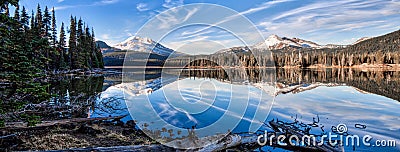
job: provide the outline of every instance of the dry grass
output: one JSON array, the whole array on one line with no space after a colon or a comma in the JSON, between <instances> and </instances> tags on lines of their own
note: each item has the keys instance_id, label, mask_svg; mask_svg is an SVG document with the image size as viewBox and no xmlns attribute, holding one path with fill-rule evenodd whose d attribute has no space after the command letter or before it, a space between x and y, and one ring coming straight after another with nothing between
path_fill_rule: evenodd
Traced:
<instances>
[{"instance_id":1,"label":"dry grass","mask_svg":"<svg viewBox=\"0 0 400 152\"><path fill-rule=\"evenodd\" d=\"M153 141L142 133L131 128L125 128L120 126L108 125L103 126L94 124L95 125L85 125L83 130L81 126L74 127L74 129L68 128L56 127L46 130L37 131L33 132L28 132L21 134L20 138L23 143L13 150L58 150L74 148L95 147L125 146L132 145L144 145L154 143Z\"/></svg>"}]
</instances>

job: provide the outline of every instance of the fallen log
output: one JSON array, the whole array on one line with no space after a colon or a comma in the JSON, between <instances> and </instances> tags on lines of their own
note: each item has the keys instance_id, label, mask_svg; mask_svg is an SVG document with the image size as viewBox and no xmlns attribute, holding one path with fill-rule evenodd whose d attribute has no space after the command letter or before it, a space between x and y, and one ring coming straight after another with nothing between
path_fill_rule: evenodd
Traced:
<instances>
[{"instance_id":1,"label":"fallen log","mask_svg":"<svg viewBox=\"0 0 400 152\"><path fill-rule=\"evenodd\" d=\"M289 127L282 124L280 124L274 121L270 121L269 123L274 130L276 131L280 130L278 128L282 129L283 134L284 133L288 133L294 135L295 135L300 139L302 139L305 134L300 131L300 130ZM315 145L311 145L312 142L313 143L320 143L316 141L315 140L314 142L312 138L310 138L310 143L307 143L307 141L302 141L308 146L312 146L318 149L322 151L329 152L344 152L344 148L343 147L339 145L336 147L331 146L326 144L325 143L321 145L317 144Z\"/></svg>"},{"instance_id":2,"label":"fallen log","mask_svg":"<svg viewBox=\"0 0 400 152\"><path fill-rule=\"evenodd\" d=\"M67 119L52 121L44 121L41 123L34 126L27 126L28 123L24 122L20 122L6 123L5 126L6 127L0 128L0 131L15 131L28 130L26 129L33 130L42 129L48 127L52 127L60 125L64 125L82 123L90 123L96 121L103 121L108 120L117 121L127 116L128 115L124 115L120 116L108 117L88 118L79 118Z\"/></svg>"}]
</instances>

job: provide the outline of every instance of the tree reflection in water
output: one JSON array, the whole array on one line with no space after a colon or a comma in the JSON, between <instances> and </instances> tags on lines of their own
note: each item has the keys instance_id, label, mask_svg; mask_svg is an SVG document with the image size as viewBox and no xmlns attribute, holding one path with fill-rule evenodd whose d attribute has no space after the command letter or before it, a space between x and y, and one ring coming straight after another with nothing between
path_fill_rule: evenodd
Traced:
<instances>
[{"instance_id":1,"label":"tree reflection in water","mask_svg":"<svg viewBox=\"0 0 400 152\"><path fill-rule=\"evenodd\" d=\"M163 72L173 75L179 75L180 78L213 78L222 82L241 84L245 82L252 83L267 82L276 79L278 89L297 85L304 86L317 83L328 84L342 84L354 87L363 92L368 93L372 93L384 96L395 100L400 101L400 71L364 70L347 68L341 69L330 68L326 69L289 69L247 68L245 70L227 69L185 69L181 71L177 70L164 70ZM118 113L126 108L121 101L124 100L120 97L116 97L110 96L106 98L101 98L101 93L107 88L121 83L121 74L101 76L70 76L60 78L51 82L48 90L53 96L49 101L47 106L53 108L52 112L45 112L39 115L51 120L56 119L88 117L88 111L104 113ZM161 70L153 70L145 79L152 80L161 76ZM153 88L153 92L161 87L157 86ZM138 81L133 79L132 81Z\"/></svg>"}]
</instances>

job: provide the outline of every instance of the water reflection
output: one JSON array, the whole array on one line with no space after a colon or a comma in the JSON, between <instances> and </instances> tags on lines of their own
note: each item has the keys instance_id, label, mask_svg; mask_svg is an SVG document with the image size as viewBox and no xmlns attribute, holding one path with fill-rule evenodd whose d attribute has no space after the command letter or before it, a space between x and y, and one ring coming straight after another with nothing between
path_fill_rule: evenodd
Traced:
<instances>
[{"instance_id":1,"label":"water reflection","mask_svg":"<svg viewBox=\"0 0 400 152\"><path fill-rule=\"evenodd\" d=\"M88 117L88 109L95 107L95 101L99 98L103 88L104 77L102 76L67 76L65 77L60 77L56 79L51 81L48 90L53 96L50 101L50 103L46 105L46 108L51 108L51 110L41 110L44 112L41 118L48 120L54 119L75 118Z\"/></svg>"},{"instance_id":2,"label":"water reflection","mask_svg":"<svg viewBox=\"0 0 400 152\"><path fill-rule=\"evenodd\" d=\"M54 105L67 105L79 107L77 111L65 116L72 117L94 117L129 114L128 109L136 111L134 116L123 119L125 121L130 119L141 120L158 120L147 113L152 112L161 117L160 122L154 121L142 121L137 124L155 137L161 137L167 142L178 143L172 139L193 138L190 130L194 125L196 129L195 137L203 137L209 135L223 135L229 131L236 132L248 131L252 122L261 122L262 117L255 115L257 109L261 109L263 115L267 115L268 109L272 102L271 97L275 96L275 101L270 114L265 121L278 118L284 121L291 121L296 114L300 121L312 123L313 117L319 116L326 132L332 127L340 123L348 124L350 134L364 135L368 134L377 139L400 139L399 133L400 99L400 71L389 71L342 69L310 69L306 70L294 69L253 69L249 68L240 70L232 69L200 69L196 70L154 69L147 71L145 75L139 70L133 70L128 74L130 79L121 83L122 72L111 75L92 77L69 78L52 83L51 91L60 95L54 98ZM213 130L206 127L220 119L224 115L230 116ZM227 130L222 124L228 125L234 121L234 130ZM355 123L366 125L366 129L361 130L354 127ZM177 128L173 130L163 125L165 121ZM368 150L368 147L360 147L355 150ZM320 129L312 132L316 134L322 133ZM397 148L380 148L386 150L393 150ZM244 105L249 106L244 110L240 109ZM348 151L353 147L346 147ZM150 98L151 104L146 101ZM126 104L124 98L129 100ZM269 129L262 126L261 129ZM265 151L269 147L264 147Z\"/></svg>"},{"instance_id":3,"label":"water reflection","mask_svg":"<svg viewBox=\"0 0 400 152\"><path fill-rule=\"evenodd\" d=\"M171 140L187 137L191 137L192 132L186 132L187 128L194 128L197 136L199 140L207 138L215 138L215 135L225 134L237 130L245 131L249 132L249 130L256 131L265 121L270 108L267 106L272 104L273 96L270 95L255 87L247 84L252 81L248 76L256 76L246 74L246 70L240 69L243 72L239 72L232 70L189 70L185 69L181 70L174 69L163 71L161 78L150 80L145 80L142 86L150 86L151 91L145 91L148 89L137 86L137 82L127 81L117 87L123 88L127 105L132 117L137 120L139 125L143 125L142 129L152 137L158 141L177 148L189 148L188 145L181 144L177 145ZM212 141L199 142L195 143L192 148L202 147ZM173 132L170 134L157 134L162 127ZM177 135L179 131L182 135ZM200 77L204 74L205 77ZM174 137L170 136L173 133ZM267 84L273 84L269 82Z\"/></svg>"}]
</instances>

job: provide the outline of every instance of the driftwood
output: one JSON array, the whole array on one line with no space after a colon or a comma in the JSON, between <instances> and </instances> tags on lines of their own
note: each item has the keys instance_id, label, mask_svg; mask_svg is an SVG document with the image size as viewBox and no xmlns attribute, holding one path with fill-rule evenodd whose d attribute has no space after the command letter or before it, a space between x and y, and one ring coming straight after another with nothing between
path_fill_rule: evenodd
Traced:
<instances>
[{"instance_id":1,"label":"driftwood","mask_svg":"<svg viewBox=\"0 0 400 152\"><path fill-rule=\"evenodd\" d=\"M297 129L292 128L278 123L274 121L268 122L275 131L279 131L279 128L282 129L282 132L287 133L294 135L295 135L301 139L302 139L303 135L304 136L306 135ZM307 143L307 141L302 141L308 146L312 146L319 150L327 152L344 152L344 148L342 146L338 145L338 147L334 147L326 144L325 143L321 145L317 144L316 145L312 145L310 144L314 142L312 138L310 140L311 143ZM316 143L318 143L317 141Z\"/></svg>"},{"instance_id":2,"label":"driftwood","mask_svg":"<svg viewBox=\"0 0 400 152\"><path fill-rule=\"evenodd\" d=\"M127 116L128 115L125 115L121 116L109 117L89 118L79 118L67 119L52 121L45 121L35 126L28 127L26 122L20 122L6 123L6 127L2 128L0 128L0 130L12 131L16 131L27 130L27 129L31 130L44 129L42 128L52 127L60 125L64 125L80 123L90 123L96 121L101 121L110 120L117 121Z\"/></svg>"}]
</instances>

